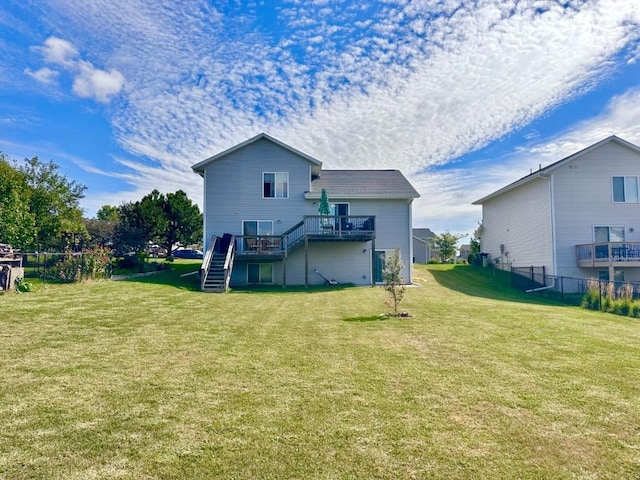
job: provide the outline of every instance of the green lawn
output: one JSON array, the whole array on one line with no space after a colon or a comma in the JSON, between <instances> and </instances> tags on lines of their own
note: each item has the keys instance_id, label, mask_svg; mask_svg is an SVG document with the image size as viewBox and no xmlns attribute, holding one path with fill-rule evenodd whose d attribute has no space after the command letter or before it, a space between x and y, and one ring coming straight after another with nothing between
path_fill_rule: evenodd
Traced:
<instances>
[{"instance_id":1,"label":"green lawn","mask_svg":"<svg viewBox=\"0 0 640 480\"><path fill-rule=\"evenodd\" d=\"M382 318L384 294L381 288L326 288L229 292L223 295L198 293L196 277L178 277L198 264L177 260L174 271L130 281L38 286L28 295L0 295L0 478L90 479L94 478L355 479L636 479L640 478L640 320L555 304L509 290L505 277L484 268L444 266L417 267L416 276L422 287L409 288L402 306L413 318Z\"/></svg>"}]
</instances>

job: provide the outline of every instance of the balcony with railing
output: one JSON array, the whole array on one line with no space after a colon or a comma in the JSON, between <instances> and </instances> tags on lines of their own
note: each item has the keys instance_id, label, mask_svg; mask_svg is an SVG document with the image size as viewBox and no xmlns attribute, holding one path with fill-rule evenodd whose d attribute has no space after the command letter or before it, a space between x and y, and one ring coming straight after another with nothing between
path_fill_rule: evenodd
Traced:
<instances>
[{"instance_id":1,"label":"balcony with railing","mask_svg":"<svg viewBox=\"0 0 640 480\"><path fill-rule=\"evenodd\" d=\"M280 235L235 235L237 257L265 258L280 259L286 257L287 253L303 244L305 240L312 242L363 242L375 239L375 216L355 216L351 215L333 216L310 215L303 217L302 221Z\"/></svg>"},{"instance_id":2,"label":"balcony with railing","mask_svg":"<svg viewBox=\"0 0 640 480\"><path fill-rule=\"evenodd\" d=\"M580 244L576 246L577 261L579 267L607 267L613 265L640 266L640 242L608 242L606 243Z\"/></svg>"}]
</instances>

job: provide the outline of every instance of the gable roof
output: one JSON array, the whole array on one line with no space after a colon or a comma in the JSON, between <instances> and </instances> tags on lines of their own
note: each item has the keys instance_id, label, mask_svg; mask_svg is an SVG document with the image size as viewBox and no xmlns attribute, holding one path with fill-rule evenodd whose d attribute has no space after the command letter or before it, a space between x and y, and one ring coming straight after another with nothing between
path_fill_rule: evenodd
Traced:
<instances>
[{"instance_id":1,"label":"gable roof","mask_svg":"<svg viewBox=\"0 0 640 480\"><path fill-rule=\"evenodd\" d=\"M312 181L310 191L304 194L306 199L320 199L322 188L326 190L330 200L334 198L371 199L400 199L419 198L419 194L399 170L322 170L319 178Z\"/></svg>"},{"instance_id":2,"label":"gable roof","mask_svg":"<svg viewBox=\"0 0 640 480\"><path fill-rule=\"evenodd\" d=\"M232 153L245 147L262 139L267 140L303 158L311 163L314 167L314 174L318 173L323 163L314 158L278 140L263 132L255 136L215 155L195 164L191 167L193 171L203 176L205 167L211 163L216 161Z\"/></svg>"},{"instance_id":3,"label":"gable roof","mask_svg":"<svg viewBox=\"0 0 640 480\"><path fill-rule=\"evenodd\" d=\"M608 143L613 142L630 149L640 154L640 147L637 146L614 135L604 139L571 155L553 163L514 182L472 203L474 205L480 205L489 200L499 196L505 193L537 179L545 176L568 163L577 159Z\"/></svg>"},{"instance_id":4,"label":"gable roof","mask_svg":"<svg viewBox=\"0 0 640 480\"><path fill-rule=\"evenodd\" d=\"M414 228L412 231L412 236L417 240L423 243L429 243L429 240L435 236L435 233L428 228Z\"/></svg>"}]
</instances>

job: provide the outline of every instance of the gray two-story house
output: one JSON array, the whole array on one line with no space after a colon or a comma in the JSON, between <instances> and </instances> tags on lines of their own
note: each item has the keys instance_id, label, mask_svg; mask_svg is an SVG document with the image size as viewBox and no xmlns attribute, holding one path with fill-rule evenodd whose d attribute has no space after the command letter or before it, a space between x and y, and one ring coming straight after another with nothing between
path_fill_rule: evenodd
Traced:
<instances>
[{"instance_id":1,"label":"gray two-story house","mask_svg":"<svg viewBox=\"0 0 640 480\"><path fill-rule=\"evenodd\" d=\"M306 285L329 283L369 285L381 282L385 256L398 249L405 266L403 275L406 282L412 282L412 201L420 195L398 170L323 170L321 162L265 134L261 134L196 164L191 168L204 178L204 247L206 252L202 270L202 290L224 291L229 284L238 286L255 284ZM329 196L331 215L319 215L319 205L323 188Z\"/></svg>"}]
</instances>

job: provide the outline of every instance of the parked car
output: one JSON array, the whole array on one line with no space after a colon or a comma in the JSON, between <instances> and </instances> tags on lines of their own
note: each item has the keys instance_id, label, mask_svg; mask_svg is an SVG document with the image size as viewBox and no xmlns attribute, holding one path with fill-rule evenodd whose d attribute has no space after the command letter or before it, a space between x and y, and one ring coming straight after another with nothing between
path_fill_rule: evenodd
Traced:
<instances>
[{"instance_id":1,"label":"parked car","mask_svg":"<svg viewBox=\"0 0 640 480\"><path fill-rule=\"evenodd\" d=\"M171 252L174 258L197 259L203 259L203 252L199 250L189 249L178 249Z\"/></svg>"},{"instance_id":2,"label":"parked car","mask_svg":"<svg viewBox=\"0 0 640 480\"><path fill-rule=\"evenodd\" d=\"M166 248L161 247L158 245L152 245L148 247L147 252L151 257L158 258L164 258L166 257L168 252Z\"/></svg>"}]
</instances>

